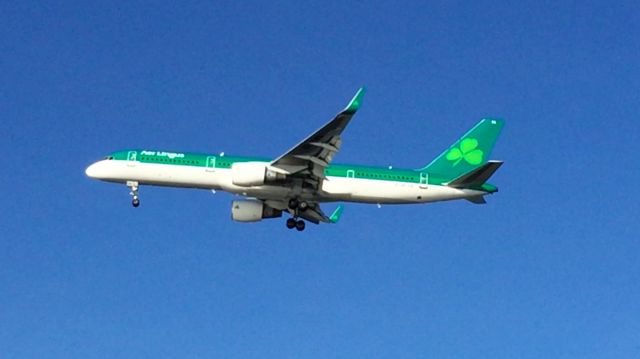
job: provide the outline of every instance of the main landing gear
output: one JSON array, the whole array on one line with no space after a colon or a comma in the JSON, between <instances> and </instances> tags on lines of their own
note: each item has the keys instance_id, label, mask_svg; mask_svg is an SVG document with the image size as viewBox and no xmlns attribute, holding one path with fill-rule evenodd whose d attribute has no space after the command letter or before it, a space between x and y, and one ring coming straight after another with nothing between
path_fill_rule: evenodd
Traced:
<instances>
[{"instance_id":1,"label":"main landing gear","mask_svg":"<svg viewBox=\"0 0 640 359\"><path fill-rule=\"evenodd\" d=\"M301 231L303 231L305 228L305 222L302 220L298 220L295 218L289 218L288 220L287 218L286 224L287 228L291 229L296 228L296 230Z\"/></svg>"},{"instance_id":2,"label":"main landing gear","mask_svg":"<svg viewBox=\"0 0 640 359\"><path fill-rule=\"evenodd\" d=\"M295 198L289 199L288 205L289 209L293 212L294 216L291 218L287 219L286 224L287 228L292 229L294 228L299 231L303 231L305 228L305 223L303 220L299 220L298 217L299 212L304 212L310 207L306 201L301 201Z\"/></svg>"},{"instance_id":3,"label":"main landing gear","mask_svg":"<svg viewBox=\"0 0 640 359\"><path fill-rule=\"evenodd\" d=\"M309 208L309 204L305 201L301 201L295 198L291 199L290 199L288 203L288 207L292 210L300 210L298 211L303 212L305 211Z\"/></svg>"},{"instance_id":4,"label":"main landing gear","mask_svg":"<svg viewBox=\"0 0 640 359\"><path fill-rule=\"evenodd\" d=\"M130 194L132 197L132 205L133 207L137 207L140 205L140 201L138 195L138 190L139 186L137 181L127 181L126 185L131 189Z\"/></svg>"}]
</instances>

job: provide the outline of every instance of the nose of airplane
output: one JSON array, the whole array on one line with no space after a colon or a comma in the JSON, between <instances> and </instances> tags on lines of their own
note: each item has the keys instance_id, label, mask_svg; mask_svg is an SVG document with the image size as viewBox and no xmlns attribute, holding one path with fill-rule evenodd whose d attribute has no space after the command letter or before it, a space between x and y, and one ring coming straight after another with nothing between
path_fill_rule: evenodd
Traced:
<instances>
[{"instance_id":1,"label":"nose of airplane","mask_svg":"<svg viewBox=\"0 0 640 359\"><path fill-rule=\"evenodd\" d=\"M100 162L95 162L88 167L86 168L85 173L88 177L93 178L99 178L99 168Z\"/></svg>"}]
</instances>

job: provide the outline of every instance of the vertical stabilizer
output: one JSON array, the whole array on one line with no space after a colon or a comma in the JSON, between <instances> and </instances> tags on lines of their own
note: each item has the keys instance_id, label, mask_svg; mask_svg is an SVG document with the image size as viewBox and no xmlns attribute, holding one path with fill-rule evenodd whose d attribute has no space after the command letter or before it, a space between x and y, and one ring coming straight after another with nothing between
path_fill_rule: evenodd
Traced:
<instances>
[{"instance_id":1,"label":"vertical stabilizer","mask_svg":"<svg viewBox=\"0 0 640 359\"><path fill-rule=\"evenodd\" d=\"M446 180L452 180L457 178L484 165L488 160L495 143L501 131L504 124L504 120L494 119L483 119L429 164L419 171L425 171L432 175L440 177Z\"/></svg>"}]
</instances>

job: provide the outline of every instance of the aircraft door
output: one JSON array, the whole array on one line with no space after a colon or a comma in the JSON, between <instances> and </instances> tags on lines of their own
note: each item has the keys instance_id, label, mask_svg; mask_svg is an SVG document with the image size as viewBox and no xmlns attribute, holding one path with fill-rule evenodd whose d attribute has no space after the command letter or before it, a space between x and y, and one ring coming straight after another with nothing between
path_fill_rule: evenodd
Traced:
<instances>
[{"instance_id":1,"label":"aircraft door","mask_svg":"<svg viewBox=\"0 0 640 359\"><path fill-rule=\"evenodd\" d=\"M355 171L353 170L347 170L347 178L354 178L355 176Z\"/></svg>"},{"instance_id":2,"label":"aircraft door","mask_svg":"<svg viewBox=\"0 0 640 359\"><path fill-rule=\"evenodd\" d=\"M214 156L208 156L206 159L206 171L209 172L215 172L216 161L216 157Z\"/></svg>"},{"instance_id":3,"label":"aircraft door","mask_svg":"<svg viewBox=\"0 0 640 359\"><path fill-rule=\"evenodd\" d=\"M135 167L137 160L138 162L137 155L137 151L129 151L127 155L127 166L133 167L134 165Z\"/></svg>"},{"instance_id":4,"label":"aircraft door","mask_svg":"<svg viewBox=\"0 0 640 359\"><path fill-rule=\"evenodd\" d=\"M419 187L423 189L429 188L428 187L428 173L423 172L421 173L420 174L420 180Z\"/></svg>"}]
</instances>

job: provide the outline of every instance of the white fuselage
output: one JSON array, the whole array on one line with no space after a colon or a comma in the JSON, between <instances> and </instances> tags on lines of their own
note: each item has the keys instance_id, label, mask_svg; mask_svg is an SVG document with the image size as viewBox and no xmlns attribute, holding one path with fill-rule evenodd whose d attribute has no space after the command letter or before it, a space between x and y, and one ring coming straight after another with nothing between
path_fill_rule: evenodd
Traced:
<instances>
[{"instance_id":1,"label":"white fuselage","mask_svg":"<svg viewBox=\"0 0 640 359\"><path fill-rule=\"evenodd\" d=\"M103 160L93 164L86 169L86 174L90 177L110 182L123 183L134 181L142 185L146 185L221 190L240 195L268 200L279 200L296 197L306 200L321 202L339 201L388 204L419 203L440 201L465 198L486 194L485 192L468 189L459 189L441 185L423 184L382 180L327 176L319 192L298 192L291 186L267 185L247 187L237 186L232 183L231 169L210 168L169 164L145 163L135 161Z\"/></svg>"}]
</instances>

